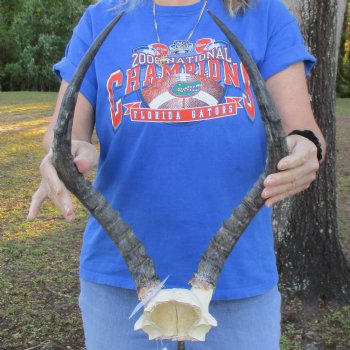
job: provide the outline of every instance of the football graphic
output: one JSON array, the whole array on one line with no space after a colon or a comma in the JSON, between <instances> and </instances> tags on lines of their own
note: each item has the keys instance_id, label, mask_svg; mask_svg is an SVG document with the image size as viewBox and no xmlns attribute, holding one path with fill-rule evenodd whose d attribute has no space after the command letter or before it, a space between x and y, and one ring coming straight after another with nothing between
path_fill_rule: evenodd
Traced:
<instances>
[{"instance_id":1,"label":"football graphic","mask_svg":"<svg viewBox=\"0 0 350 350\"><path fill-rule=\"evenodd\" d=\"M204 76L196 75L192 75L184 73L179 73L173 75L164 77L142 91L143 99L151 109L173 109L190 108L217 105L223 96L224 88L214 80Z\"/></svg>"}]
</instances>

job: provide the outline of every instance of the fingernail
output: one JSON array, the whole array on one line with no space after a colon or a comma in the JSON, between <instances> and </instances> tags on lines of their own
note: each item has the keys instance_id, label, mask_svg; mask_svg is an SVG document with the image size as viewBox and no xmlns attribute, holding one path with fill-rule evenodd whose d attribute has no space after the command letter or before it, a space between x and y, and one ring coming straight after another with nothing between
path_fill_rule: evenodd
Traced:
<instances>
[{"instance_id":1,"label":"fingernail","mask_svg":"<svg viewBox=\"0 0 350 350\"><path fill-rule=\"evenodd\" d=\"M279 164L279 168L283 168L282 169L287 167L288 165L288 163L284 161Z\"/></svg>"},{"instance_id":2,"label":"fingernail","mask_svg":"<svg viewBox=\"0 0 350 350\"><path fill-rule=\"evenodd\" d=\"M38 213L28 212L27 216L27 220L32 220L36 218L37 214Z\"/></svg>"},{"instance_id":3,"label":"fingernail","mask_svg":"<svg viewBox=\"0 0 350 350\"><path fill-rule=\"evenodd\" d=\"M273 182L273 178L270 177L265 180L265 185L271 185Z\"/></svg>"},{"instance_id":4,"label":"fingernail","mask_svg":"<svg viewBox=\"0 0 350 350\"><path fill-rule=\"evenodd\" d=\"M72 211L70 207L66 206L65 205L64 210L67 216L70 216L72 213Z\"/></svg>"}]
</instances>

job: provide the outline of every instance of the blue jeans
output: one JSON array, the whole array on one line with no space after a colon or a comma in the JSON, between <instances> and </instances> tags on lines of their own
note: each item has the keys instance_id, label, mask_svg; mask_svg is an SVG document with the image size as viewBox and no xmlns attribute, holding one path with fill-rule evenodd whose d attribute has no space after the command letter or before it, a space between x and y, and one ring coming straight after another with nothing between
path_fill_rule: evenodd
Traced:
<instances>
[{"instance_id":1,"label":"blue jeans","mask_svg":"<svg viewBox=\"0 0 350 350\"><path fill-rule=\"evenodd\" d=\"M177 342L166 340L149 341L147 335L140 331L135 332L132 327L140 315L141 311L130 320L128 318L138 301L134 291L114 287L81 280L81 291L79 302L82 314L87 350L177 350ZM210 305L210 312L218 322L218 326L211 329L207 335L205 342L186 342L186 350L278 350L280 337L280 310L281 298L277 287L263 295L239 300L221 301L212 301Z\"/></svg>"}]
</instances>

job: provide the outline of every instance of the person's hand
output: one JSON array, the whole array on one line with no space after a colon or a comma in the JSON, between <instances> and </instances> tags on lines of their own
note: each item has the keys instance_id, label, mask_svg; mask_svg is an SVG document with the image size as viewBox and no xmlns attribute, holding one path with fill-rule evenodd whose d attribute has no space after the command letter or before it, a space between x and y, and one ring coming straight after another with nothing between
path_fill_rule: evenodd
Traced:
<instances>
[{"instance_id":1,"label":"person's hand","mask_svg":"<svg viewBox=\"0 0 350 350\"><path fill-rule=\"evenodd\" d=\"M303 136L295 135L287 136L287 142L290 152L290 154L280 160L277 166L279 172L277 173L271 174L265 179L264 184L265 187L262 193L262 197L266 200L265 205L270 206L284 199L292 196L302 191L307 189L316 178L316 174L319 168L319 163L317 157L317 148L312 142Z\"/></svg>"},{"instance_id":2,"label":"person's hand","mask_svg":"<svg viewBox=\"0 0 350 350\"><path fill-rule=\"evenodd\" d=\"M42 178L42 180L38 189L33 196L27 218L29 220L35 219L38 215L42 204L48 197L62 213L67 221L72 221L75 215L73 205L67 189L59 178L55 169L52 164L52 150L51 150L43 159L40 166L40 171ZM72 140L72 153L74 157L74 161L79 171L84 174L97 165L98 159L98 153L94 145L84 141L78 141Z\"/></svg>"}]
</instances>

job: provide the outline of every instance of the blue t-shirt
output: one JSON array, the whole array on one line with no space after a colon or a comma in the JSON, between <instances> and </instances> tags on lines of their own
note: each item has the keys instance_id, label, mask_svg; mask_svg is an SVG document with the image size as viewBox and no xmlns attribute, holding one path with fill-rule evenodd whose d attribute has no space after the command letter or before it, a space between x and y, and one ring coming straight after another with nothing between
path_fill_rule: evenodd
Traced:
<instances>
[{"instance_id":1,"label":"blue t-shirt","mask_svg":"<svg viewBox=\"0 0 350 350\"><path fill-rule=\"evenodd\" d=\"M205 10L190 40L186 41L198 18L204 0L189 6L155 6L160 42L157 42L151 0L145 0L137 7L127 12L107 38L97 55L82 85L81 92L90 102L95 111L96 129L101 148L99 164L94 185L131 226L153 260L160 278L170 275L167 288L186 287L211 239L264 170L266 154L265 131L247 73L227 39ZM257 0L245 13L232 18L225 11L222 0L209 0L207 7L231 28L243 43L256 62L265 80L298 61L304 61L307 72L315 60L306 50L296 20L279 0ZM236 299L261 294L275 286L278 279L275 261L270 209L263 207L241 237L221 272L214 295L214 299ZM129 272L115 245L94 218L90 217L84 235L81 259L81 277L95 282L127 288L135 288ZM53 67L60 77L69 82L81 58L91 43L116 14L116 10L111 9L111 1L101 1L88 8L76 28L67 48L65 57Z\"/></svg>"}]
</instances>

